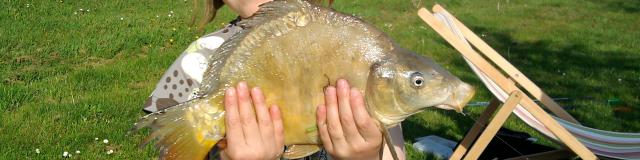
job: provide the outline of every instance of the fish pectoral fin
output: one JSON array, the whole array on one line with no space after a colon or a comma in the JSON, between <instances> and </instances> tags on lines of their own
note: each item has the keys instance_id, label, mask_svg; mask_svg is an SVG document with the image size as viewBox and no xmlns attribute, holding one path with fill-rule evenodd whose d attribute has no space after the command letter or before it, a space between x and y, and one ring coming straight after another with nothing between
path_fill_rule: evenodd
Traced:
<instances>
[{"instance_id":1,"label":"fish pectoral fin","mask_svg":"<svg viewBox=\"0 0 640 160\"><path fill-rule=\"evenodd\" d=\"M283 158L290 159L297 159L305 157L320 151L320 146L316 145L289 145L291 146L287 146L287 148L284 152L283 154Z\"/></svg>"}]
</instances>

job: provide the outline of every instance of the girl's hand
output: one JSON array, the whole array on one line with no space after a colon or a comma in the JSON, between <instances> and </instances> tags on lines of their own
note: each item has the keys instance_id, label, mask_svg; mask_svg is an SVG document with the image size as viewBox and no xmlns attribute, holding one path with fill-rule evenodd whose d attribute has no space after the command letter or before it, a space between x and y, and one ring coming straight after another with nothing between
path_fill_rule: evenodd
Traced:
<instances>
[{"instance_id":1,"label":"girl's hand","mask_svg":"<svg viewBox=\"0 0 640 160\"><path fill-rule=\"evenodd\" d=\"M250 159L254 160L258 159L269 160L277 159L282 155L284 146L284 137L283 126L279 108L275 105L269 108L267 108L263 94L259 88L253 88L250 93L246 82L240 82L236 88L229 88L226 90L224 102L226 114L225 118L226 130L226 147L222 152L222 159Z\"/></svg>"},{"instance_id":2,"label":"girl's hand","mask_svg":"<svg viewBox=\"0 0 640 160\"><path fill-rule=\"evenodd\" d=\"M377 125L374 119L370 117L366 110L362 95L358 90L350 88L346 80L340 79L337 83L337 88L330 86L326 88L325 95L325 105L320 105L317 110L317 124L322 142L326 151L335 159L380 159L380 149L382 145L382 134Z\"/></svg>"}]
</instances>

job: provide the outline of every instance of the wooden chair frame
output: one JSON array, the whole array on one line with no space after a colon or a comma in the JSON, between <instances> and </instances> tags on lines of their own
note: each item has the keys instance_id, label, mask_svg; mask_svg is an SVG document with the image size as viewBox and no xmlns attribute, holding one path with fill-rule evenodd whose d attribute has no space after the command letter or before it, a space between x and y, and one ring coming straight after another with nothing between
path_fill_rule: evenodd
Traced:
<instances>
[{"instance_id":1,"label":"wooden chair frame","mask_svg":"<svg viewBox=\"0 0 640 160\"><path fill-rule=\"evenodd\" d=\"M451 15L450 18L460 30L463 35L475 49L468 45L454 34L444 23L440 21L430 12L424 8L419 10L418 15L431 27L483 73L484 73L503 90L510 94L506 101L501 106L499 100L494 98L464 138L456 148L450 158L450 160L468 159L477 159L518 104L524 108L543 124L558 138L557 142L564 146L583 159L597 159L597 157L556 121L540 106L534 102L532 98L539 100L550 112L563 119L577 124L578 122L529 79L468 28L461 22L447 12L444 8L439 5L434 5L433 11ZM527 159L552 155L556 156L568 154L563 150L557 150L548 152L524 156L518 158Z\"/></svg>"}]
</instances>

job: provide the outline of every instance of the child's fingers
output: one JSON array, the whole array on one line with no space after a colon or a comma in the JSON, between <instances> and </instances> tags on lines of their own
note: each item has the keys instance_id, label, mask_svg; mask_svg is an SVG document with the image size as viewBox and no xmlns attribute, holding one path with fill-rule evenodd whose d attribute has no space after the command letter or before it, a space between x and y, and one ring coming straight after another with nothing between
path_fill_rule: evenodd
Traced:
<instances>
[{"instance_id":1,"label":"child's fingers","mask_svg":"<svg viewBox=\"0 0 640 160\"><path fill-rule=\"evenodd\" d=\"M381 134L380 131L375 123L368 113L365 107L362 94L356 89L351 89L351 94L350 101L352 109L358 130L360 134L364 138L365 142L373 138L379 138Z\"/></svg>"},{"instance_id":2,"label":"child's fingers","mask_svg":"<svg viewBox=\"0 0 640 160\"><path fill-rule=\"evenodd\" d=\"M336 93L336 88L332 86L328 86L325 92L325 96L327 123L326 123L329 134L334 148L344 148L347 144L345 139L344 134L340 120L340 115L339 115L337 98Z\"/></svg>"},{"instance_id":3,"label":"child's fingers","mask_svg":"<svg viewBox=\"0 0 640 160\"><path fill-rule=\"evenodd\" d=\"M262 136L262 140L269 144L274 144L274 134L273 130L274 130L271 117L267 107L265 103L265 99L263 94L261 90L256 87L251 90L251 96L256 114L258 122L259 129Z\"/></svg>"},{"instance_id":4,"label":"child's fingers","mask_svg":"<svg viewBox=\"0 0 640 160\"><path fill-rule=\"evenodd\" d=\"M338 108L341 125L343 130L346 141L350 143L356 143L363 142L364 140L358 131L358 129L355 124L351 106L350 101L350 92L351 88L346 80L340 78L337 82L337 94Z\"/></svg>"},{"instance_id":5,"label":"child's fingers","mask_svg":"<svg viewBox=\"0 0 640 160\"><path fill-rule=\"evenodd\" d=\"M255 114L248 87L246 82L240 82L237 86L236 91L237 89L238 101L238 110L240 117L242 129L245 137L246 141L253 144L258 143L262 143L262 139L258 127Z\"/></svg>"},{"instance_id":6,"label":"child's fingers","mask_svg":"<svg viewBox=\"0 0 640 160\"><path fill-rule=\"evenodd\" d=\"M274 106L270 107L271 121L273 122L273 126L274 136L275 142L277 147L281 147L279 149L281 150L284 145L284 130L283 123L279 107L276 105L272 105Z\"/></svg>"},{"instance_id":7,"label":"child's fingers","mask_svg":"<svg viewBox=\"0 0 640 160\"><path fill-rule=\"evenodd\" d=\"M236 143L240 141L241 144L244 144L244 134L241 127L241 121L239 116L238 109L237 94L235 88L231 87L226 89L224 101L225 111L226 138L227 138L229 142Z\"/></svg>"},{"instance_id":8,"label":"child's fingers","mask_svg":"<svg viewBox=\"0 0 640 160\"><path fill-rule=\"evenodd\" d=\"M329 133L328 134L327 124L326 119L327 121L327 115L326 106L324 105L319 105L317 109L317 124L319 135L325 149L329 152L333 152L333 146Z\"/></svg>"}]
</instances>

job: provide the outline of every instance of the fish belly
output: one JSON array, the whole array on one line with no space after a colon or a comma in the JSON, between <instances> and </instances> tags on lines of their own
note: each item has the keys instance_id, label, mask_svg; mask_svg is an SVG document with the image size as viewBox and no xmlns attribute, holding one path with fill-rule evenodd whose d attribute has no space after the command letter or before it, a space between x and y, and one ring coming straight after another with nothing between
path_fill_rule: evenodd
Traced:
<instances>
[{"instance_id":1,"label":"fish belly","mask_svg":"<svg viewBox=\"0 0 640 160\"><path fill-rule=\"evenodd\" d=\"M231 86L240 81L246 81L251 86L259 86L265 94L266 102L270 105L278 105L281 109L283 117L285 130L285 144L318 144L319 142L316 124L316 107L324 102L324 88L329 85L335 85L336 80L340 78L347 79L355 88L364 89L371 63L364 57L362 52L366 52L368 48L344 44L351 43L366 43L368 37L364 34L353 34L352 26L332 27L322 24L310 23L307 27L296 29L282 35L270 37L256 43L246 43L256 45L250 46L239 46L241 47L251 48L243 52L234 52L229 59L226 67L221 75L227 78L227 85ZM368 46L364 44L360 46Z\"/></svg>"}]
</instances>

